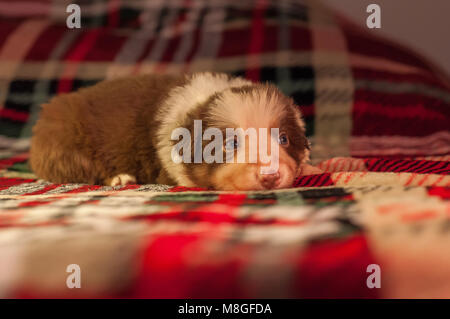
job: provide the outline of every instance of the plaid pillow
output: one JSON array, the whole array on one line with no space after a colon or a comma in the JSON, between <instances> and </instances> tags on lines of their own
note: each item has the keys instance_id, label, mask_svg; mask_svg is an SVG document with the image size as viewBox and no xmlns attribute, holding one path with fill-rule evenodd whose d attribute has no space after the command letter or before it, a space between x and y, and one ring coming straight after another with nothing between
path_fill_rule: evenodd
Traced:
<instances>
[{"instance_id":1,"label":"plaid pillow","mask_svg":"<svg viewBox=\"0 0 450 319\"><path fill-rule=\"evenodd\" d=\"M301 108L307 124L307 132L313 144L312 158L317 161L336 156L389 156L400 157L441 156L450 154L449 112L450 108L450 83L438 76L423 59L396 45L374 37L367 32L350 25L315 1L223 1L145 1L141 0L123 1L107 0L87 1L0 1L0 148L27 148L32 127L39 115L40 104L47 101L52 95L71 91L107 78L148 72L169 73L204 71L220 71L243 76L255 81L272 81L287 94L292 96ZM68 29L65 24L66 4L77 3L81 8L81 29Z\"/></svg>"}]
</instances>

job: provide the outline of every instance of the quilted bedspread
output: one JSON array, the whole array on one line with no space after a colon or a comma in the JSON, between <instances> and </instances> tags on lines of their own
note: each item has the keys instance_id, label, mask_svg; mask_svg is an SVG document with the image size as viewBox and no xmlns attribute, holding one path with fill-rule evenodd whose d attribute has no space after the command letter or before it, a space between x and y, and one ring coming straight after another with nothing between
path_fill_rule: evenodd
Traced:
<instances>
[{"instance_id":1,"label":"quilted bedspread","mask_svg":"<svg viewBox=\"0 0 450 319\"><path fill-rule=\"evenodd\" d=\"M222 0L122 1L12 1L0 0L0 297L57 298L274 298L346 297L369 298L450 297L450 85L447 79L420 57L399 46L353 26L315 1L226 1ZM57 184L37 179L27 164L31 129L39 115L40 105L54 95L71 91L107 78L150 72L175 73L207 70L227 72L254 80L274 82L300 105L312 145L312 161L325 172L319 175L299 176L290 189L256 192L218 192L163 185L133 185L110 187L97 185ZM66 28L66 6L77 2L81 8L81 29ZM77 265L81 271L81 288L68 288L71 265Z\"/></svg>"}]
</instances>

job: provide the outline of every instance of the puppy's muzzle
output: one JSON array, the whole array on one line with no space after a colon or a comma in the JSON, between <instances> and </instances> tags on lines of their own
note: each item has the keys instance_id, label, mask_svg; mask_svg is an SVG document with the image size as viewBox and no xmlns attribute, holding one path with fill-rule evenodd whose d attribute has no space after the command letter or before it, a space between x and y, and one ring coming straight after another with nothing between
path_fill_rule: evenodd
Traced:
<instances>
[{"instance_id":1,"label":"puppy's muzzle","mask_svg":"<svg viewBox=\"0 0 450 319\"><path fill-rule=\"evenodd\" d=\"M266 189L270 189L274 188L279 185L280 181L281 181L279 172L275 172L277 173L269 174L261 174L261 172L258 176L258 178L262 186Z\"/></svg>"}]
</instances>

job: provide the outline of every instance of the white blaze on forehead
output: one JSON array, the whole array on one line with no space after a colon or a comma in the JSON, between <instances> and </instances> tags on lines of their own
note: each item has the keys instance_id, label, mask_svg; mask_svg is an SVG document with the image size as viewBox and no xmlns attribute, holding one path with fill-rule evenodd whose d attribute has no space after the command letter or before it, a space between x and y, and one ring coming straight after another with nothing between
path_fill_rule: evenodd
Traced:
<instances>
[{"instance_id":1,"label":"white blaze on forehead","mask_svg":"<svg viewBox=\"0 0 450 319\"><path fill-rule=\"evenodd\" d=\"M286 100L282 99L281 94L274 93L273 88L270 93L268 87L257 87L248 92L234 92L230 90L225 90L217 100L217 106L211 110L210 115L214 122L227 127L239 127L244 129L251 128L270 128L285 116L286 111L285 107Z\"/></svg>"},{"instance_id":2,"label":"white blaze on forehead","mask_svg":"<svg viewBox=\"0 0 450 319\"><path fill-rule=\"evenodd\" d=\"M201 73L197 73L192 75L187 84L173 89L170 93L165 105L161 110L160 116L164 124L169 125L174 122L184 121L185 117L189 111L193 110L201 104L205 103L210 97L227 89L235 87L241 87L247 85L251 85L250 81L240 78L233 78L231 79L225 74Z\"/></svg>"}]
</instances>

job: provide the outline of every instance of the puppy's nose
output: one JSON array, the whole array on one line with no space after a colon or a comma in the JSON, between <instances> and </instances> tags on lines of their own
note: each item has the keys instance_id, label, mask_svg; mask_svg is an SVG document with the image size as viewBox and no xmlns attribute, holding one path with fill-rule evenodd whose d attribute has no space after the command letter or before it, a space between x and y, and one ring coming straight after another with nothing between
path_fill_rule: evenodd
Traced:
<instances>
[{"instance_id":1,"label":"puppy's nose","mask_svg":"<svg viewBox=\"0 0 450 319\"><path fill-rule=\"evenodd\" d=\"M278 172L271 174L260 174L259 177L261 184L264 188L269 189L273 188L278 185L278 184L280 180L280 173Z\"/></svg>"}]
</instances>

